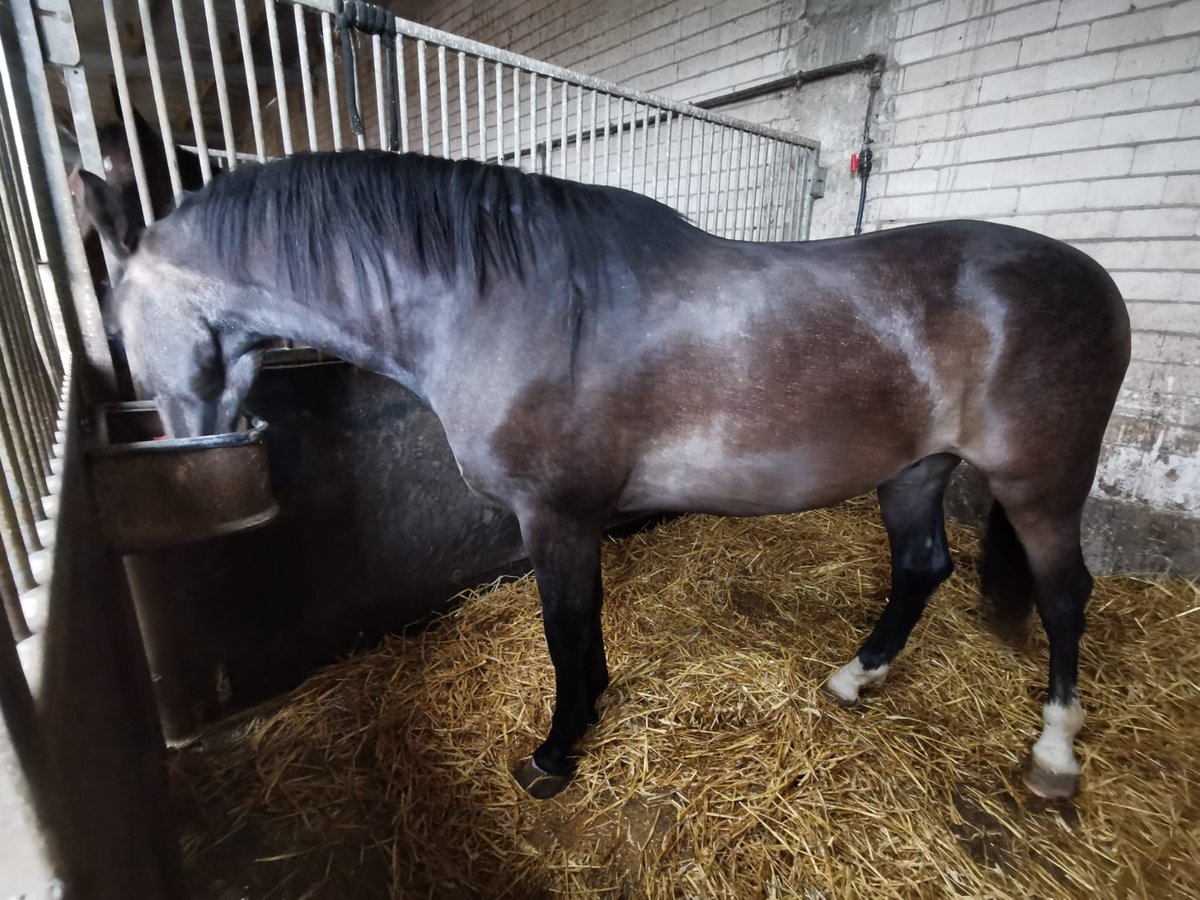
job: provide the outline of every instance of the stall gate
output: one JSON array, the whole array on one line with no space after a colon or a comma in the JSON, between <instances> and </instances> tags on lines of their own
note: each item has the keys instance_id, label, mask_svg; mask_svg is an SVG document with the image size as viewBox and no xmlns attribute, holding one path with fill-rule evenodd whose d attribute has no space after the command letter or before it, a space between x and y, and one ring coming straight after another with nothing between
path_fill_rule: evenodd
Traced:
<instances>
[{"instance_id":1,"label":"stall gate","mask_svg":"<svg viewBox=\"0 0 1200 900\"><path fill-rule=\"evenodd\" d=\"M136 723L146 704L125 697L141 676L118 660L138 643L118 560L99 545L94 520L83 505L78 410L122 397L101 311L109 260L81 233L69 176L76 165L128 185L135 206L147 223L168 213L184 192L198 188L225 169L298 152L368 147L481 160L589 183L619 186L654 196L715 235L746 240L806 239L818 169L818 142L645 93L412 23L368 4L318 0L10 0L0 4L0 448L4 482L0 495L0 582L6 631L0 633L0 699L10 741L31 779L56 729L33 727L33 695L20 663L61 595L74 593L72 616L90 626L70 629L44 666L78 673L58 686L69 693L82 678L107 700L87 712L103 724L124 703L129 746L144 746L157 727ZM112 868L97 844L73 865ZM91 756L58 765L82 779ZM79 709L61 712L62 729L81 727ZM162 836L149 817L145 840L165 842ZM140 784L152 792L153 766ZM107 827L97 820L88 827L93 835Z\"/></svg>"}]
</instances>

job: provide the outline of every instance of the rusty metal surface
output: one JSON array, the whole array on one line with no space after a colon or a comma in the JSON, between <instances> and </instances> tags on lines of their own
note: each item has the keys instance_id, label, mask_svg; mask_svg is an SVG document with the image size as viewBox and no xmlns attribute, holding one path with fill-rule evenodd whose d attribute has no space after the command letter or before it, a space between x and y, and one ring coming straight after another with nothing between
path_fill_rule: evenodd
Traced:
<instances>
[{"instance_id":1,"label":"rusty metal surface","mask_svg":"<svg viewBox=\"0 0 1200 900\"><path fill-rule=\"evenodd\" d=\"M116 549L126 552L204 540L264 525L279 512L270 491L265 438L267 424L259 420L242 432L211 437L162 440L160 418L151 402L132 402L104 405L94 412L87 456L92 473L92 483L104 534Z\"/></svg>"}]
</instances>

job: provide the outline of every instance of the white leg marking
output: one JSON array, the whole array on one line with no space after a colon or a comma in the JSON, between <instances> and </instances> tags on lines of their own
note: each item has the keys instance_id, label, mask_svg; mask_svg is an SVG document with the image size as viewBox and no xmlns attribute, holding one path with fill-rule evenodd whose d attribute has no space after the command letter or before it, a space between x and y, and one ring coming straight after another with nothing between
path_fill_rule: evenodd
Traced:
<instances>
[{"instance_id":1,"label":"white leg marking","mask_svg":"<svg viewBox=\"0 0 1200 900\"><path fill-rule=\"evenodd\" d=\"M857 656L831 677L826 684L828 690L841 700L848 704L858 702L860 690L878 685L884 680L890 667L886 664L874 669L865 669Z\"/></svg>"},{"instance_id":2,"label":"white leg marking","mask_svg":"<svg viewBox=\"0 0 1200 900\"><path fill-rule=\"evenodd\" d=\"M1055 774L1079 775L1081 769L1073 751L1073 740L1083 724L1083 711L1078 699L1073 699L1070 704L1046 703L1043 710L1044 728L1032 751L1033 759L1037 765Z\"/></svg>"}]
</instances>

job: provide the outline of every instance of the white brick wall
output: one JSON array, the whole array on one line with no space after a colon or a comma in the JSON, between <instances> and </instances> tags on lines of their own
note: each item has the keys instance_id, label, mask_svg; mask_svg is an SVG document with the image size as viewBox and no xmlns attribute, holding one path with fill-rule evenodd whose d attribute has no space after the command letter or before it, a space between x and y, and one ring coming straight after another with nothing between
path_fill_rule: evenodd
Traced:
<instances>
[{"instance_id":1,"label":"white brick wall","mask_svg":"<svg viewBox=\"0 0 1200 900\"><path fill-rule=\"evenodd\" d=\"M1010 222L1070 241L1108 267L1129 303L1134 330L1133 361L1107 440L1097 486L1104 494L1194 516L1200 514L1200 145L1200 0L1149 3L1126 0L1027 0L1000 4L968 0L898 1L894 47L896 95L881 127L879 202L872 207L873 224L885 228L938 217L980 217Z\"/></svg>"}]
</instances>

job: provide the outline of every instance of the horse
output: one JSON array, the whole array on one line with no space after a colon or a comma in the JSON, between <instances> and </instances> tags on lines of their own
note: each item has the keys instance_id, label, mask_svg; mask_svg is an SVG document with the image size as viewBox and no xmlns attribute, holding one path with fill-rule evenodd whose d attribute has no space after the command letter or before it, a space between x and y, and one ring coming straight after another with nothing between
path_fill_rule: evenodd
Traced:
<instances>
[{"instance_id":1,"label":"horse","mask_svg":"<svg viewBox=\"0 0 1200 900\"><path fill-rule=\"evenodd\" d=\"M790 243L742 242L711 236L668 207L640 194L475 162L366 151L304 155L240 169L209 185L140 236L109 234L112 246L131 247L115 307L140 391L155 398L170 436L183 437L231 430L270 338L301 341L404 384L438 415L462 476L477 495L515 514L534 570L556 688L549 733L513 775L534 798L551 797L567 784L609 678L602 629L601 536L608 522L648 513L777 514L823 507L875 489L891 550L891 585L885 609L856 655L823 685L832 700L848 706L883 681L933 594L954 569L944 528L943 495L954 468L965 459L984 475L994 500L984 547L981 593L997 622L1022 623L1035 606L1050 640L1049 682L1040 733L1023 773L1026 786L1043 797L1071 797L1081 781L1073 744L1084 718L1077 691L1078 649L1093 581L1081 552L1081 516L1130 353L1129 319L1122 296L1104 268L1072 246L1029 231L975 220L920 224L849 238ZM119 199L102 180L88 175L85 192L97 223L118 224L105 210Z\"/></svg>"}]
</instances>

